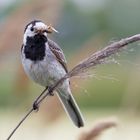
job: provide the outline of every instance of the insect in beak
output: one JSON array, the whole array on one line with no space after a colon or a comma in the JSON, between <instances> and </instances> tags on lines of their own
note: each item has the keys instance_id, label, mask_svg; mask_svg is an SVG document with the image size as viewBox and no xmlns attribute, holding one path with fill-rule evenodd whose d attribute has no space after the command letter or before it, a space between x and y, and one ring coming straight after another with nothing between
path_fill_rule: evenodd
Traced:
<instances>
[{"instance_id":1,"label":"insect in beak","mask_svg":"<svg viewBox=\"0 0 140 140\"><path fill-rule=\"evenodd\" d=\"M44 34L42 33L46 32L46 30L42 28L43 29L35 29L35 33L40 34Z\"/></svg>"},{"instance_id":2,"label":"insect in beak","mask_svg":"<svg viewBox=\"0 0 140 140\"><path fill-rule=\"evenodd\" d=\"M51 26L51 23L47 28L47 33L51 33L54 32L59 33L55 28Z\"/></svg>"},{"instance_id":3,"label":"insect in beak","mask_svg":"<svg viewBox=\"0 0 140 140\"><path fill-rule=\"evenodd\" d=\"M55 28L50 25L48 27L46 24L46 27L37 29L35 27L35 33L39 34L43 34L44 32L49 33L55 32L58 33L58 32Z\"/></svg>"}]
</instances>

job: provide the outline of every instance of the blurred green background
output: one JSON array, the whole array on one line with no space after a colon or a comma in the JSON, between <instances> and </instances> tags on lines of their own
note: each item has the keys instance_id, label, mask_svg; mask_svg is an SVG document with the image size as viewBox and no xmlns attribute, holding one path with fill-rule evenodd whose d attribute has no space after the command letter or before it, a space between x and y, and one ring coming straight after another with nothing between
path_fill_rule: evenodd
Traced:
<instances>
[{"instance_id":1,"label":"blurred green background","mask_svg":"<svg viewBox=\"0 0 140 140\"><path fill-rule=\"evenodd\" d=\"M48 24L52 24L59 32L59 34L53 34L48 36L59 44L64 51L67 59L69 69L94 52L120 39L136 34L140 32L140 0L79 0L39 0L0 0L0 125L0 133L3 139L9 134L11 130L31 106L33 101L43 89L43 88L29 80L26 76L21 65L20 56L20 51L25 25L32 20L36 19L40 19ZM138 42L133 44L129 45L118 54L107 59L105 64L99 66L88 74L77 78L72 78L71 85L73 93L82 111L86 121L86 126L90 126L91 122L94 123L94 120L107 117L114 116L121 120L122 127L120 128L121 132L115 132L115 135L101 138L102 140L111 138L114 139L130 139L132 138L136 140L140 139L139 133L140 129L139 111L140 109L140 76L139 72L140 68L140 44ZM29 118L12 139L47 139L75 139L76 135L78 131L67 118L57 98L55 97L52 97L42 104L39 112ZM64 130L68 137L63 135L63 131ZM56 135L52 135L53 131ZM59 128L61 124L62 129ZM34 133L29 133L30 131Z\"/></svg>"}]
</instances>

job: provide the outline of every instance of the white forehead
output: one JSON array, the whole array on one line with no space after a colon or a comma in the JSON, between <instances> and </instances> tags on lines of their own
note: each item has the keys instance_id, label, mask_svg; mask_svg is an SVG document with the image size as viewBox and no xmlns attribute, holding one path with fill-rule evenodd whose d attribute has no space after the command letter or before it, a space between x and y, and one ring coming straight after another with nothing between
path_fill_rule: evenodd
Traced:
<instances>
[{"instance_id":1,"label":"white forehead","mask_svg":"<svg viewBox=\"0 0 140 140\"><path fill-rule=\"evenodd\" d=\"M42 22L36 22L34 26L34 27L38 29L39 28L46 28L47 26Z\"/></svg>"},{"instance_id":2,"label":"white forehead","mask_svg":"<svg viewBox=\"0 0 140 140\"><path fill-rule=\"evenodd\" d=\"M32 27L32 26L37 29L43 29L47 28L47 24L46 26L43 22L36 22L35 25L31 24L26 28L29 29Z\"/></svg>"}]
</instances>

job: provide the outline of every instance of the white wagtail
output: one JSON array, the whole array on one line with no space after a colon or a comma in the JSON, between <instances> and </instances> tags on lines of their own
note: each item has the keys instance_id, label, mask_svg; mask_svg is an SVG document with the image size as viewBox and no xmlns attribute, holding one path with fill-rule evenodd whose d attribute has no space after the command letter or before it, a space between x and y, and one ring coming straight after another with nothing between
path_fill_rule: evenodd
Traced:
<instances>
[{"instance_id":1,"label":"white wagtail","mask_svg":"<svg viewBox=\"0 0 140 140\"><path fill-rule=\"evenodd\" d=\"M37 83L49 89L53 84L59 80L68 72L66 64L66 60L62 50L61 49L56 43L49 39L47 35L48 33L52 33L53 31L57 32L52 26L48 26L43 23L42 21L38 20L34 20L27 25L24 31L23 43L21 51L21 57L23 66L26 73L29 77L30 78ZM56 90L59 98L64 108L71 119L77 127L81 127L85 125L84 124L83 118L77 105L71 93L70 85L69 83L69 79L66 79ZM35 101L32 108L37 109L36 102Z\"/></svg>"}]
</instances>

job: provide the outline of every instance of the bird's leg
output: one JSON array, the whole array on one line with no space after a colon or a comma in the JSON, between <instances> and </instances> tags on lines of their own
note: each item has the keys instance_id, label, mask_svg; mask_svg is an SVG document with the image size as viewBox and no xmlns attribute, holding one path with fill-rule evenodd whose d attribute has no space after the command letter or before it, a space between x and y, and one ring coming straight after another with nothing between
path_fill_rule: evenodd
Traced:
<instances>
[{"instance_id":1,"label":"bird's leg","mask_svg":"<svg viewBox=\"0 0 140 140\"><path fill-rule=\"evenodd\" d=\"M38 111L38 107L39 109L38 105L38 101L42 96L43 95L45 94L46 90L50 89L49 88L48 85L36 99L33 104L33 109L37 111Z\"/></svg>"},{"instance_id":2,"label":"bird's leg","mask_svg":"<svg viewBox=\"0 0 140 140\"><path fill-rule=\"evenodd\" d=\"M48 86L48 89L47 89L49 93L50 96L54 96L54 94L51 86Z\"/></svg>"}]
</instances>

